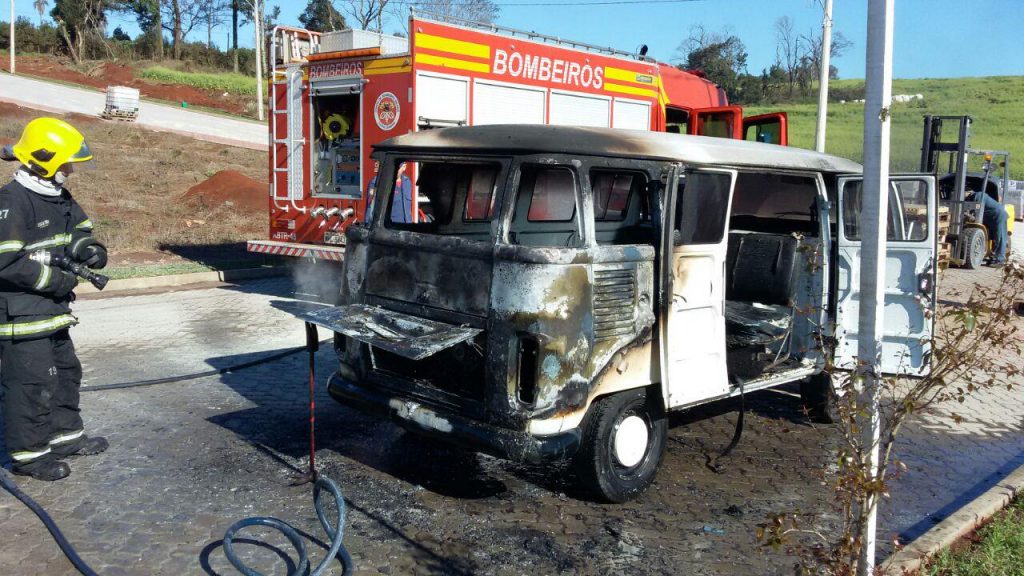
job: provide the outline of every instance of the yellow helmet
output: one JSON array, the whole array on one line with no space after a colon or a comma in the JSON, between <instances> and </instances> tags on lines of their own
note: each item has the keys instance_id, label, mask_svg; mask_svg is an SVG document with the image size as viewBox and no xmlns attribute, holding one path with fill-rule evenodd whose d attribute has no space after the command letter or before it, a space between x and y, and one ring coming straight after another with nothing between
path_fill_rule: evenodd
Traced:
<instances>
[{"instance_id":1,"label":"yellow helmet","mask_svg":"<svg viewBox=\"0 0 1024 576\"><path fill-rule=\"evenodd\" d=\"M93 158L82 134L69 124L56 118L42 117L30 121L25 127L19 140L12 148L15 157L34 173L45 178L52 178L61 166L67 163L85 162Z\"/></svg>"}]
</instances>

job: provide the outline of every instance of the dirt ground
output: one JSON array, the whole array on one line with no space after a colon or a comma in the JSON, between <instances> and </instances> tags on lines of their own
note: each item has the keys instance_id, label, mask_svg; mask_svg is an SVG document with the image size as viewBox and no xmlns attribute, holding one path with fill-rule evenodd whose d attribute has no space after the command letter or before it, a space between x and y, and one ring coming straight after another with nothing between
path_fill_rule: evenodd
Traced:
<instances>
[{"instance_id":1,"label":"dirt ground","mask_svg":"<svg viewBox=\"0 0 1024 576\"><path fill-rule=\"evenodd\" d=\"M47 55L26 55L18 57L16 65L18 73L53 80L105 89L112 85L138 88L142 96L177 103L184 101L191 106L202 106L241 115L252 115L253 103L247 98L212 90L206 90L188 86L161 84L136 77L133 66L106 61L86 62L77 67L69 60ZM0 70L9 71L9 63L6 58L0 64Z\"/></svg>"},{"instance_id":2,"label":"dirt ground","mask_svg":"<svg viewBox=\"0 0 1024 576\"><path fill-rule=\"evenodd\" d=\"M84 133L95 157L91 168L77 172L69 179L68 187L96 225L97 236L110 248L112 265L170 263L209 254L216 259L225 259L225 254L243 258L241 245L246 239L261 238L267 235L266 194L266 155L262 152L195 140L174 134L151 132L129 123L104 121L97 118L71 114L64 118ZM15 142L26 122L42 113L0 102L0 146ZM0 181L6 183L17 166L13 163L0 167Z\"/></svg>"}]
</instances>

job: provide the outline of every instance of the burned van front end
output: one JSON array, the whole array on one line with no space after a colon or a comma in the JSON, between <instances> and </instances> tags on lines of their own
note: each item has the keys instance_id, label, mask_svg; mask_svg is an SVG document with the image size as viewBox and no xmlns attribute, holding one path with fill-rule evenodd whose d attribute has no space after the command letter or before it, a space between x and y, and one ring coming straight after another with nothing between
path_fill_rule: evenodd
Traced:
<instances>
[{"instance_id":1,"label":"burned van front end","mask_svg":"<svg viewBox=\"0 0 1024 576\"><path fill-rule=\"evenodd\" d=\"M378 152L381 167L370 224L348 229L343 288L343 305L310 313L308 319L343 336L336 341L341 365L329 382L330 395L340 402L391 419L411 430L516 461L536 462L569 458L578 451L589 406L601 395L656 384L657 362L654 328L655 246L647 199L658 170L653 163L618 162L549 153L529 154L489 144L484 136L472 151L442 137L447 130L398 138Z\"/></svg>"}]
</instances>

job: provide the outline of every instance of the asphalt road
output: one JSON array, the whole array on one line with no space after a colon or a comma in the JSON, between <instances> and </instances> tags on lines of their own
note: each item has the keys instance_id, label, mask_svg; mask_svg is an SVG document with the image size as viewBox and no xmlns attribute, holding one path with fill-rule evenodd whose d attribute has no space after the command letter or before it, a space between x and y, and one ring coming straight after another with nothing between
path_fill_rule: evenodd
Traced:
<instances>
[{"instance_id":1,"label":"asphalt road","mask_svg":"<svg viewBox=\"0 0 1024 576\"><path fill-rule=\"evenodd\" d=\"M176 133L214 142L262 150L268 149L268 124L193 111L179 107L140 100L139 116L135 123L149 129ZM72 112L96 117L105 108L106 92L60 84L0 72L0 100L25 107L52 112Z\"/></svg>"},{"instance_id":2,"label":"asphalt road","mask_svg":"<svg viewBox=\"0 0 1024 576\"><path fill-rule=\"evenodd\" d=\"M665 462L653 487L634 502L618 505L594 504L575 494L565 468L524 466L437 445L339 405L325 395L322 384L336 363L329 345L316 355L319 470L339 483L349 504L345 541L361 574L792 574L793 558L759 547L755 529L771 513L799 510L818 513L806 527L828 533L837 525L827 481L836 437L831 427L808 424L792 388L750 395L744 440L717 473L705 465L731 439L738 402L715 403L673 417ZM73 475L55 484L19 479L20 485L52 512L84 558L102 574L234 574L221 549L222 534L235 520L256 514L283 517L322 543L325 539L313 511L310 487L289 487L290 478L307 466L307 357L302 353L253 368L165 385L84 393L82 405L88 431L109 437L113 447L102 455L71 460ZM266 279L224 287L76 302L75 312L83 322L72 332L85 366L85 385L98 385L223 368L304 344L302 325L291 313L318 304L297 298L289 279ZM913 538L1024 461L1024 407L1014 391L989 391L956 409L968 422L956 427L942 411L916 420L908 426L897 455L910 466L881 507L879 538ZM74 574L33 514L0 492L0 522L6 530L0 545L0 574ZM258 529L243 538L268 539L265 545L242 545L239 550L263 573L284 573L289 544ZM994 270L953 271L945 286L995 279ZM310 543L314 564L323 556L324 547Z\"/></svg>"}]
</instances>

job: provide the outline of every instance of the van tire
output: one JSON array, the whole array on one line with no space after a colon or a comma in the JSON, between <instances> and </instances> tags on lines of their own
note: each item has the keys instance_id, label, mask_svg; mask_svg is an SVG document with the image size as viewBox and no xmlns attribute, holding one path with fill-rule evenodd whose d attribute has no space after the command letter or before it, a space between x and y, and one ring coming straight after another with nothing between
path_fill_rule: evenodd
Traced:
<instances>
[{"instance_id":1,"label":"van tire","mask_svg":"<svg viewBox=\"0 0 1024 576\"><path fill-rule=\"evenodd\" d=\"M636 389L601 398L592 406L585 420L581 447L576 456L575 466L581 485L600 499L615 503L624 502L637 496L652 483L663 456L667 437L667 418L657 402L649 400L644 389ZM631 449L620 433L639 438L646 434L642 453ZM617 437L622 444L616 448Z\"/></svg>"},{"instance_id":2,"label":"van tire","mask_svg":"<svg viewBox=\"0 0 1024 576\"><path fill-rule=\"evenodd\" d=\"M803 407L807 415L812 422L824 424L831 424L839 422L838 397L834 389L830 376L823 372L804 379L800 383L800 393Z\"/></svg>"},{"instance_id":3,"label":"van tire","mask_svg":"<svg viewBox=\"0 0 1024 576\"><path fill-rule=\"evenodd\" d=\"M981 267L987 252L987 239L983 229L971 227L963 230L963 267L969 269L977 269Z\"/></svg>"}]
</instances>

